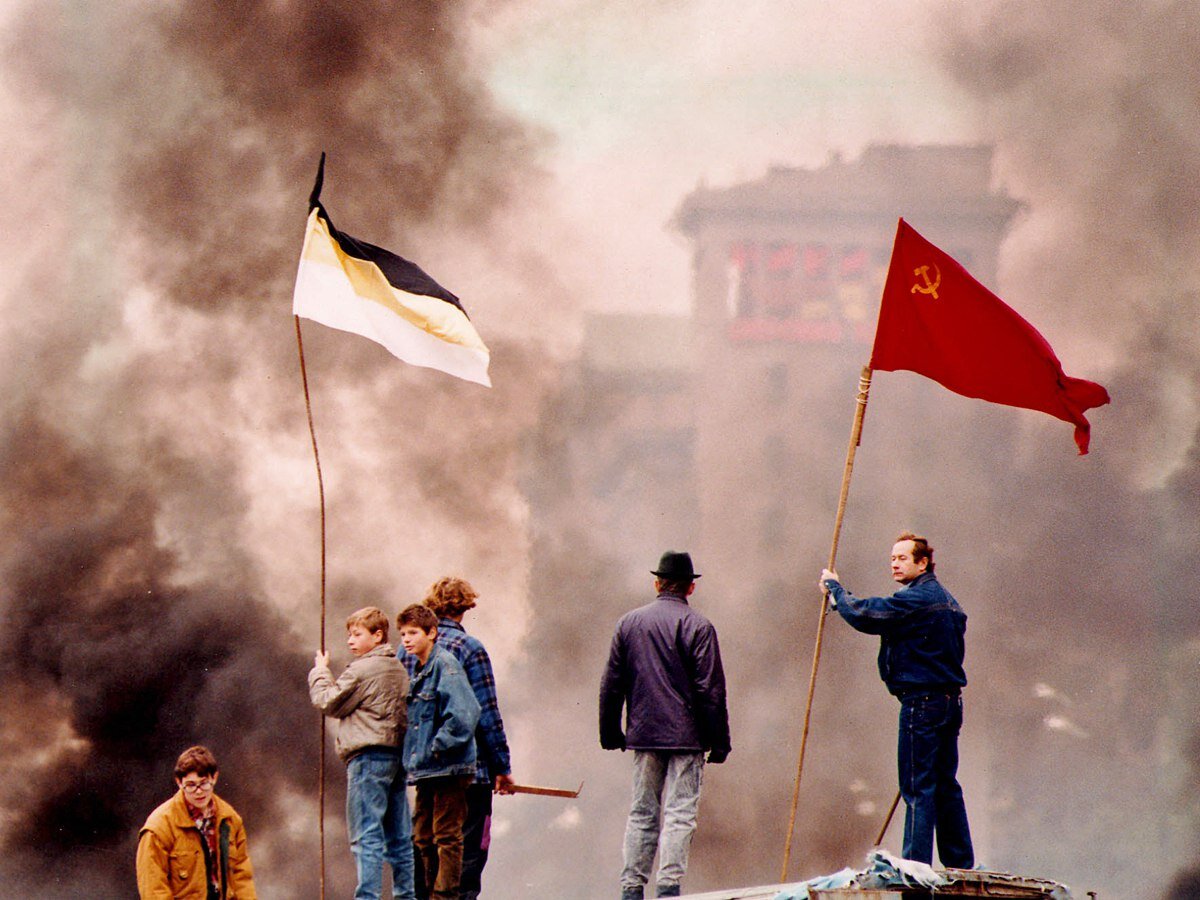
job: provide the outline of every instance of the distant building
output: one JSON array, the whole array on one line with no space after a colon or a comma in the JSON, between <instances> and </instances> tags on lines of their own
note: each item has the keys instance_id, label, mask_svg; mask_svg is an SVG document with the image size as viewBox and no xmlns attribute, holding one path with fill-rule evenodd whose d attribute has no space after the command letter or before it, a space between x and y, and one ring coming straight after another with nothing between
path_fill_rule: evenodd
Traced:
<instances>
[{"instance_id":1,"label":"distant building","mask_svg":"<svg viewBox=\"0 0 1200 900\"><path fill-rule=\"evenodd\" d=\"M836 157L818 170L775 167L759 180L721 189L699 188L683 200L675 223L694 244L693 336L694 388L702 414L696 418L696 487L703 548L712 568L728 575L728 586L791 576L788 555L778 552L788 536L805 533L801 520L819 498L800 496L802 480L816 468L823 486L836 490L852 414L856 374L867 361L897 221L901 216L985 283L994 283L998 247L1018 204L989 188L991 152L987 147L903 146L871 146L853 163ZM834 508L822 494L823 509Z\"/></svg>"},{"instance_id":2,"label":"distant building","mask_svg":"<svg viewBox=\"0 0 1200 900\"><path fill-rule=\"evenodd\" d=\"M650 566L666 548L692 550L702 573L701 602L721 623L721 643L738 702L730 706L736 747L725 778L706 790L727 831L701 830L698 842L744 841L751 832L763 847L745 853L746 872L723 872L720 879L751 880L765 855L782 850L797 726L819 598L814 582L827 554L860 368L866 365L898 217L903 217L987 284L994 283L997 250L1018 204L990 189L990 152L987 148L879 146L850 163L837 158L814 170L774 168L759 180L719 189L700 187L683 199L672 224L693 243L693 282L690 316L593 315L587 321L581 353L529 439L527 489L532 540L531 591L543 601L530 643L539 649L539 674L575 696L592 691L615 619L647 596ZM855 477L862 501L854 509L854 525L889 540L923 498L893 472L926 472L925 461L944 450L956 458L971 457L988 403L941 404L929 414L929 386L894 375L887 386L889 401L866 416L889 458ZM841 845L814 839L854 809L854 834L874 834L895 788L894 756L875 745L892 743L893 732L852 736L828 720L810 748L817 759L837 754L839 765L806 775L805 814L797 841L815 854ZM871 666L842 653L821 663L825 679L839 685L838 718L849 723L875 722L890 703ZM886 547L855 540L843 552L850 571L881 569ZM977 840L988 836L987 800L971 799ZM986 453L1002 453L993 430ZM699 876L713 854L697 853ZM573 602L562 608L554 601L566 591ZM970 506L971 496L953 496L953 503ZM779 821L763 822L764 809Z\"/></svg>"},{"instance_id":3,"label":"distant building","mask_svg":"<svg viewBox=\"0 0 1200 900\"><path fill-rule=\"evenodd\" d=\"M987 284L994 276L997 247L1018 205L989 189L991 150L985 147L932 147L872 146L853 164L837 158L818 170L774 167L760 180L722 189L699 188L683 201L675 225L696 244L695 316L702 326L724 323L725 336L731 344L779 341L798 343L869 342L873 333L875 308L888 264L896 221L901 215Z\"/></svg>"},{"instance_id":4,"label":"distant building","mask_svg":"<svg viewBox=\"0 0 1200 900\"><path fill-rule=\"evenodd\" d=\"M568 501L573 521L601 540L605 551L637 573L664 544L687 545L702 552L725 589L793 576L780 549L788 537L806 532L801 521L815 505L829 512L850 423L857 372L866 364L897 220L900 216L969 269L984 284L994 283L997 249L1019 205L990 188L991 149L983 146L869 146L855 162L836 157L817 169L775 167L758 180L723 188L700 187L684 198L672 224L692 241L694 282L690 317L622 315L588 317L580 359L532 440L542 473L555 472L553 496L532 497L533 526L558 519ZM811 496L812 472L819 471L820 496Z\"/></svg>"}]
</instances>

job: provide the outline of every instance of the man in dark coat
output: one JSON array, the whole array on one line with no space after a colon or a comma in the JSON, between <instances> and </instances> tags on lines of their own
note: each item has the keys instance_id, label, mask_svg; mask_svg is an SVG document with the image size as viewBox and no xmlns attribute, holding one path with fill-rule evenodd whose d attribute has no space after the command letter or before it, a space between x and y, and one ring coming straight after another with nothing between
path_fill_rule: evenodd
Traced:
<instances>
[{"instance_id":1,"label":"man in dark coat","mask_svg":"<svg viewBox=\"0 0 1200 900\"><path fill-rule=\"evenodd\" d=\"M857 631L881 636L878 670L890 693L900 700L898 763L900 791L906 805L903 857L931 865L935 830L939 857L943 866L970 869L975 862L962 789L957 781L958 739L963 717L961 690L967 682L964 670L966 615L953 596L940 583L934 573L933 549L925 538L906 531L899 536L891 551L892 577L904 587L889 597L856 598L840 584L836 571L823 569L820 582L840 615Z\"/></svg>"},{"instance_id":2,"label":"man in dark coat","mask_svg":"<svg viewBox=\"0 0 1200 900\"><path fill-rule=\"evenodd\" d=\"M679 896L697 818L704 762L722 763L731 751L724 675L716 630L708 619L690 607L688 600L699 576L688 553L667 551L654 574L657 599L624 615L617 623L600 691L599 720L601 747L634 751L634 791L624 840L624 866L621 876L622 900L642 900L657 849L659 856L656 896Z\"/></svg>"}]
</instances>

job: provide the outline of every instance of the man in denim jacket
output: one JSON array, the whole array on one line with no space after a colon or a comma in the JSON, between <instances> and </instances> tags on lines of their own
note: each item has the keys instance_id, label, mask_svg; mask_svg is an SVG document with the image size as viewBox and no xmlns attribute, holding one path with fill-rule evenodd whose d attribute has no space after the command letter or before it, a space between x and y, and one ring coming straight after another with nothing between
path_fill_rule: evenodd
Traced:
<instances>
[{"instance_id":1,"label":"man in denim jacket","mask_svg":"<svg viewBox=\"0 0 1200 900\"><path fill-rule=\"evenodd\" d=\"M967 682L964 670L966 615L953 596L940 583L934 574L933 549L925 538L906 531L899 536L891 552L892 578L905 587L888 597L856 598L840 584L836 571L823 570L820 583L842 618L856 630L881 636L878 670L889 691L901 701L898 748L899 787L906 804L903 857L932 864L934 833L942 866L967 869L974 866L974 854L962 790L957 780L958 740L963 714L961 691Z\"/></svg>"},{"instance_id":2,"label":"man in denim jacket","mask_svg":"<svg viewBox=\"0 0 1200 900\"><path fill-rule=\"evenodd\" d=\"M463 824L467 807L467 787L475 776L476 758L474 735L481 709L462 667L451 653L436 645L437 616L422 604L412 604L397 616L401 644L419 660L408 691L408 726L404 741L403 761L410 782L416 785L416 799L413 816L413 836L428 896L436 900L458 900L463 856Z\"/></svg>"}]
</instances>

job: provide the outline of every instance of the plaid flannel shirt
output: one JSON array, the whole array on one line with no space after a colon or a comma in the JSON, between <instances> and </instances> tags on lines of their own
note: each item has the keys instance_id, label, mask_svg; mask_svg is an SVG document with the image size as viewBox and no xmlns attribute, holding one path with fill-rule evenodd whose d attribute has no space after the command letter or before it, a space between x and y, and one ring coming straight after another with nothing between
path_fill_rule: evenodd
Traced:
<instances>
[{"instance_id":1,"label":"plaid flannel shirt","mask_svg":"<svg viewBox=\"0 0 1200 900\"><path fill-rule=\"evenodd\" d=\"M511 774L510 755L497 697L495 680L489 656L479 640L467 634L461 623L445 618L439 618L437 644L452 653L462 666L481 708L481 714L475 735L477 760L475 783L491 784L496 775ZM410 678L414 676L419 660L401 647L397 654L409 672Z\"/></svg>"},{"instance_id":2,"label":"plaid flannel shirt","mask_svg":"<svg viewBox=\"0 0 1200 900\"><path fill-rule=\"evenodd\" d=\"M206 810L200 811L185 800L186 806L195 824L206 849L204 855L207 876L209 880L208 896L219 896L221 890L219 868L217 863L218 855L218 848L216 830L216 805L211 800Z\"/></svg>"}]
</instances>

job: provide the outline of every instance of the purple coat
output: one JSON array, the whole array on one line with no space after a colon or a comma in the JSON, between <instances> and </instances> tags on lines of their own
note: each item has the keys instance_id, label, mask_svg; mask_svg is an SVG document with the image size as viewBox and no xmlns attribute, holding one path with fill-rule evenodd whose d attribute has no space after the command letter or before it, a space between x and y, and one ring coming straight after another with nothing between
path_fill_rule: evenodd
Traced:
<instances>
[{"instance_id":1,"label":"purple coat","mask_svg":"<svg viewBox=\"0 0 1200 900\"><path fill-rule=\"evenodd\" d=\"M722 756L730 751L730 742L725 682L716 630L705 617L691 608L685 598L661 593L655 601L627 613L616 624L608 661L601 683L599 711L601 745L607 749L659 750L683 752L715 751ZM622 732L622 709L626 715Z\"/></svg>"}]
</instances>

